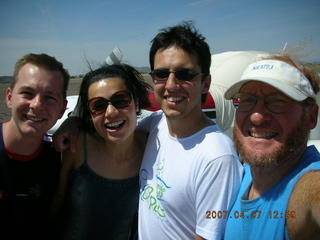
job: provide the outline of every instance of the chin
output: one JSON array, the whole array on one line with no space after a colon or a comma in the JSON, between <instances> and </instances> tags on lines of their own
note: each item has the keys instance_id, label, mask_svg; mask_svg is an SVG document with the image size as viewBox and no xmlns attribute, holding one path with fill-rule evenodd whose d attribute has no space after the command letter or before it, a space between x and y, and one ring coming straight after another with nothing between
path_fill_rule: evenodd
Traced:
<instances>
[{"instance_id":1,"label":"chin","mask_svg":"<svg viewBox=\"0 0 320 240\"><path fill-rule=\"evenodd\" d=\"M181 111L174 109L169 109L167 108L163 110L163 111L167 118L179 118L184 115L183 114Z\"/></svg>"},{"instance_id":2,"label":"chin","mask_svg":"<svg viewBox=\"0 0 320 240\"><path fill-rule=\"evenodd\" d=\"M107 136L106 140L112 143L116 143L118 144L126 142L126 141L128 138L128 136Z\"/></svg>"},{"instance_id":3,"label":"chin","mask_svg":"<svg viewBox=\"0 0 320 240\"><path fill-rule=\"evenodd\" d=\"M245 149L240 149L241 155L243 156L244 162L248 163L249 165L253 167L266 168L270 168L277 167L287 160L287 158L282 154L286 152L285 147L286 146L283 146L275 148L271 151L255 151L251 152Z\"/></svg>"},{"instance_id":4,"label":"chin","mask_svg":"<svg viewBox=\"0 0 320 240\"><path fill-rule=\"evenodd\" d=\"M23 129L22 132L24 136L42 138L46 133L45 131L43 134L43 131L35 130L37 129L33 129L27 128L29 129Z\"/></svg>"}]
</instances>

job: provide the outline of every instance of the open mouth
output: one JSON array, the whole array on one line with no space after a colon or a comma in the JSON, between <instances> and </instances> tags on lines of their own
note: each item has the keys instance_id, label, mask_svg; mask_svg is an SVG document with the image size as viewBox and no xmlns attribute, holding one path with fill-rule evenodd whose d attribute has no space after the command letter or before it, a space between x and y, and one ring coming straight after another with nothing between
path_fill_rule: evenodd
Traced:
<instances>
[{"instance_id":1,"label":"open mouth","mask_svg":"<svg viewBox=\"0 0 320 240\"><path fill-rule=\"evenodd\" d=\"M279 134L277 133L272 132L266 133L259 133L250 131L249 130L248 135L255 138L268 139L270 139L274 138Z\"/></svg>"},{"instance_id":2,"label":"open mouth","mask_svg":"<svg viewBox=\"0 0 320 240\"><path fill-rule=\"evenodd\" d=\"M115 130L119 129L125 124L125 120L121 120L121 121L114 122L105 124L105 127L109 130Z\"/></svg>"},{"instance_id":3,"label":"open mouth","mask_svg":"<svg viewBox=\"0 0 320 240\"><path fill-rule=\"evenodd\" d=\"M182 97L166 97L167 101L171 103L177 104L183 101L184 98Z\"/></svg>"},{"instance_id":4,"label":"open mouth","mask_svg":"<svg viewBox=\"0 0 320 240\"><path fill-rule=\"evenodd\" d=\"M24 117L28 120L35 122L40 122L44 120L44 118L38 118L33 116L29 116L27 115Z\"/></svg>"}]
</instances>

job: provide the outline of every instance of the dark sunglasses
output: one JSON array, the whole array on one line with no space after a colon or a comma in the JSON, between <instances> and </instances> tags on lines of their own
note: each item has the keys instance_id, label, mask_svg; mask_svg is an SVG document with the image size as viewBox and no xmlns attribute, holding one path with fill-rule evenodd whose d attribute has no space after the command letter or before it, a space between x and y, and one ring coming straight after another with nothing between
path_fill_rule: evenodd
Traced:
<instances>
[{"instance_id":1,"label":"dark sunglasses","mask_svg":"<svg viewBox=\"0 0 320 240\"><path fill-rule=\"evenodd\" d=\"M172 71L168 69L163 69L165 68L161 69L156 69L150 72L150 74L152 78L155 83L162 83L166 82L170 74L170 73L174 73L175 77L176 78L181 81L190 81L196 77L198 75L203 73L199 73L191 69L186 68L182 68L175 71Z\"/></svg>"},{"instance_id":2,"label":"dark sunglasses","mask_svg":"<svg viewBox=\"0 0 320 240\"><path fill-rule=\"evenodd\" d=\"M108 99L101 97L97 97L93 98L88 101L88 108L91 114L95 116L101 114L105 112L109 104L113 106L117 109L121 109L125 108L129 106L132 100L132 97L130 93L126 91L120 91L115 93Z\"/></svg>"}]
</instances>

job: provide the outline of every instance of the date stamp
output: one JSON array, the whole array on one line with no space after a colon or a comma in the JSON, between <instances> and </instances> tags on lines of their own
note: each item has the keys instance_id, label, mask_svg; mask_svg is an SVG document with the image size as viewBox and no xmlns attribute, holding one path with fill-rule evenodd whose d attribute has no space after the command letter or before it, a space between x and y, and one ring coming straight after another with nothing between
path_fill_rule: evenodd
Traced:
<instances>
[{"instance_id":1,"label":"date stamp","mask_svg":"<svg viewBox=\"0 0 320 240\"><path fill-rule=\"evenodd\" d=\"M263 218L276 219L280 219L284 218L287 219L292 218L296 218L296 212L293 210L280 211L276 210L264 212L260 211L252 211L248 212L240 211L235 211L231 212L226 210L222 211L221 210L217 211L213 210L209 211L210 210L206 211L205 218L208 219L227 219L231 218L238 219L258 219Z\"/></svg>"}]
</instances>

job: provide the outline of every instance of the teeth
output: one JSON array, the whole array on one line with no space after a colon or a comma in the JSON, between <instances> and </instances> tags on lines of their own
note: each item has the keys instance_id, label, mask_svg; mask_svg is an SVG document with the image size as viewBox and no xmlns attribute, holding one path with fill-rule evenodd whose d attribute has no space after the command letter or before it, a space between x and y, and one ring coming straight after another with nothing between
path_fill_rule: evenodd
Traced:
<instances>
[{"instance_id":1,"label":"teeth","mask_svg":"<svg viewBox=\"0 0 320 240\"><path fill-rule=\"evenodd\" d=\"M167 100L173 102L178 102L182 100L182 97L167 97Z\"/></svg>"},{"instance_id":2,"label":"teeth","mask_svg":"<svg viewBox=\"0 0 320 240\"><path fill-rule=\"evenodd\" d=\"M270 139L276 136L278 134L274 133L262 133L250 132L250 136L257 138L263 138Z\"/></svg>"},{"instance_id":3,"label":"teeth","mask_svg":"<svg viewBox=\"0 0 320 240\"><path fill-rule=\"evenodd\" d=\"M119 127L123 122L124 124L124 121L117 121L119 122L108 123L107 122L106 127L111 128L115 128Z\"/></svg>"},{"instance_id":4,"label":"teeth","mask_svg":"<svg viewBox=\"0 0 320 240\"><path fill-rule=\"evenodd\" d=\"M27 116L25 117L29 120L35 121L36 122L44 120L41 118L39 118Z\"/></svg>"}]
</instances>

